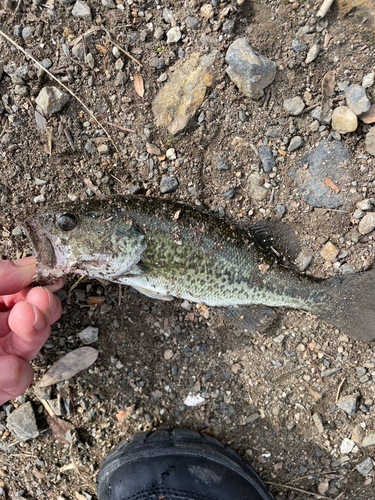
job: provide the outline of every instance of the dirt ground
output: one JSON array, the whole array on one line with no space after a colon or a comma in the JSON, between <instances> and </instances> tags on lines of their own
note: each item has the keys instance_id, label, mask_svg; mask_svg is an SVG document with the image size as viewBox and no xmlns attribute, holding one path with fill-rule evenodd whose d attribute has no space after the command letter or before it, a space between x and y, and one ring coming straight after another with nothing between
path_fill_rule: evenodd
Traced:
<instances>
[{"instance_id":1,"label":"dirt ground","mask_svg":"<svg viewBox=\"0 0 375 500\"><path fill-rule=\"evenodd\" d=\"M17 226L19 219L69 198L86 199L99 190L104 196L129 192L160 197L160 183L163 173L178 179L178 190L162 196L185 201L242 222L248 218L280 219L289 223L314 258L306 271L316 277L328 277L341 273L340 266L328 265L320 253L328 240L346 254L340 262L354 266L354 271L366 270L374 261L372 234L352 240L347 234L357 227L353 215L355 203L347 210L317 209L305 203L287 170L329 133L329 128L313 131L310 112L292 118L282 106L285 98L310 94L306 107L320 102L322 76L334 68L337 82L358 83L375 68L374 35L370 12L361 8L341 13L335 3L324 20L315 18L321 1L247 0L241 5L232 0L232 8L221 21L218 14L230 3L213 2L213 23L201 16L202 0L117 1L117 8L110 9L98 0L90 0L92 22L73 17L71 2L49 0L45 3L6 0L0 13L1 28L39 61L49 57L52 63L50 71L63 81L102 122L113 140L112 144L74 97L60 112L46 117L51 143L34 122L35 99L42 87L52 83L19 51L1 37L1 60L7 65L28 67L25 92L5 72L0 82L0 204L0 252L4 259L31 254L30 244ZM375 355L372 344L358 342L305 312L281 310L275 323L262 335L242 334L211 312L177 300L167 303L150 299L129 288L85 278L74 290L70 303L63 301L64 314L53 328L52 335L33 364L37 379L60 357L83 344L77 334L89 325L99 328L99 340L91 345L101 351L97 363L67 382L62 418L72 424L80 436L72 445L59 442L52 435L44 408L31 387L24 396L4 406L0 412L0 486L5 498L95 499L95 479L102 460L116 443L140 431L176 425L205 431L233 448L259 472L279 500L315 498L370 499L375 497L372 471L366 479L355 468L368 457L375 459L374 447L356 446L340 464L342 439L349 438L355 425L360 423L368 434L375 431ZM186 129L174 137L156 127L150 104L181 60L196 52L206 53L218 49L221 57L221 74ZM243 36L255 50L277 63L277 76L259 102L243 96L227 75L224 57L230 43ZM351 193L356 201L375 197L375 163L366 150L362 123L356 131L341 137L350 154ZM135 93L133 76L139 69L138 63L123 53L125 84L118 84L116 62L104 30L86 35L86 52L94 54L94 68L64 52L67 41L86 33L93 26L104 26L118 45L140 62L145 91L143 99ZM6 427L7 413L27 400L34 405L40 437L18 444ZM314 29L304 39L309 45L319 37L322 49L316 61L305 65L306 53L295 53L290 46L299 28L308 25ZM269 126L280 130L280 137L268 137L268 144L277 151L275 175L263 174L256 150L264 143ZM170 46L154 37L155 28L162 27L165 33L171 27L161 18L164 7L171 9L184 37ZM248 176L258 170L269 187L267 196L260 202L249 197ZM156 144L164 154L171 146L176 150L177 162L155 159L151 170L145 142ZM358 395L358 408L351 417L335 405L338 395ZM292 128L305 139L305 145L292 153L286 151ZM218 153L231 165L227 171L218 171L213 161ZM188 394L201 396L205 401L194 408L183 403ZM88 138L108 151L89 153L85 148ZM197 30L186 27L185 19L189 14L200 20ZM16 26L34 28L29 36L15 36ZM234 20L233 33L222 33L222 23L228 19ZM311 417L320 413L324 428L320 433ZM321 378L321 371L338 366L340 372ZM161 56L166 66L159 70L151 62ZM130 416L118 422L115 415L126 409ZM375 104L374 86L367 89L368 98ZM201 35L212 36L211 45L202 44ZM232 188L236 190L232 200L221 196ZM78 279L68 276L65 291ZM94 305L87 297L102 297ZM275 208L284 205L283 216ZM57 398L56 385L51 398ZM204 110L204 120L197 119Z\"/></svg>"}]
</instances>

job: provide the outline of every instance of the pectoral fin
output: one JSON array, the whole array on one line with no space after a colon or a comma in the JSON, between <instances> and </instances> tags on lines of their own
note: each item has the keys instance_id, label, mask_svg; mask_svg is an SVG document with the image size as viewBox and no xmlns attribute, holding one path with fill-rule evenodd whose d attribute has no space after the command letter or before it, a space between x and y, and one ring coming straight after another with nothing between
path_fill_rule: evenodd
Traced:
<instances>
[{"instance_id":1,"label":"pectoral fin","mask_svg":"<svg viewBox=\"0 0 375 500\"><path fill-rule=\"evenodd\" d=\"M132 285L132 287L141 293L145 295L154 299L164 300L165 301L169 301L174 299L174 297L169 295L142 287Z\"/></svg>"},{"instance_id":2,"label":"pectoral fin","mask_svg":"<svg viewBox=\"0 0 375 500\"><path fill-rule=\"evenodd\" d=\"M233 307L215 309L227 320L235 327L241 330L246 330L250 333L254 333L256 332L260 333L266 329L274 320L276 315L271 308L261 305L251 305L247 306Z\"/></svg>"}]
</instances>

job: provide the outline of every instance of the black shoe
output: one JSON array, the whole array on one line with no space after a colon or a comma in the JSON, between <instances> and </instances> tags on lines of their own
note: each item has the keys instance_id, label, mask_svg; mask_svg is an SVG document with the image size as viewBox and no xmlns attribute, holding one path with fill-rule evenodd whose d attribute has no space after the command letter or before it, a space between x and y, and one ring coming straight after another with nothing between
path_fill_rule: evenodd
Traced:
<instances>
[{"instance_id":1,"label":"black shoe","mask_svg":"<svg viewBox=\"0 0 375 500\"><path fill-rule=\"evenodd\" d=\"M122 443L102 462L97 481L98 500L273 500L272 496L265 485L254 471L240 459L238 455L212 437L191 430L190 429L164 429L137 434L129 442Z\"/></svg>"}]
</instances>

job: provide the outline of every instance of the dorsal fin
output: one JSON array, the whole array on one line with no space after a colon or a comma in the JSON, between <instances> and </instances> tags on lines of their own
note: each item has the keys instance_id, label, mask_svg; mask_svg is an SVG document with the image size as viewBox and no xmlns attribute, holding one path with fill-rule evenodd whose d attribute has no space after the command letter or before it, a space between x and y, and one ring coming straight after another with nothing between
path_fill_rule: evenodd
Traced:
<instances>
[{"instance_id":1,"label":"dorsal fin","mask_svg":"<svg viewBox=\"0 0 375 500\"><path fill-rule=\"evenodd\" d=\"M285 223L277 221L261 220L246 226L246 229L253 238L256 244L266 253L274 258L280 263L287 265L290 261L294 261L300 252L300 243L295 233L291 227Z\"/></svg>"}]
</instances>

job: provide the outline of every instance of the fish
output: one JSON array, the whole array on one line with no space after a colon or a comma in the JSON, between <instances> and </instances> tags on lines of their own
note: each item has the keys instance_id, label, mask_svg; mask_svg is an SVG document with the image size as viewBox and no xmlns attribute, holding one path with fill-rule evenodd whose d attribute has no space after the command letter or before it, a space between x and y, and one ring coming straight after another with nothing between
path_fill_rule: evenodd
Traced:
<instances>
[{"instance_id":1,"label":"fish","mask_svg":"<svg viewBox=\"0 0 375 500\"><path fill-rule=\"evenodd\" d=\"M212 214L180 202L166 199L130 195L68 203L52 207L21 224L30 240L37 260L37 282L42 283L72 273L83 274L130 286L152 298L169 301L178 298L212 307L238 328L252 333L265 331L274 320L278 307L308 311L357 340L368 341L375 339L375 270L323 279L297 272L293 263L300 250L300 244L293 230L284 222L268 220L252 221L242 224L216 217Z\"/></svg>"}]
</instances>

